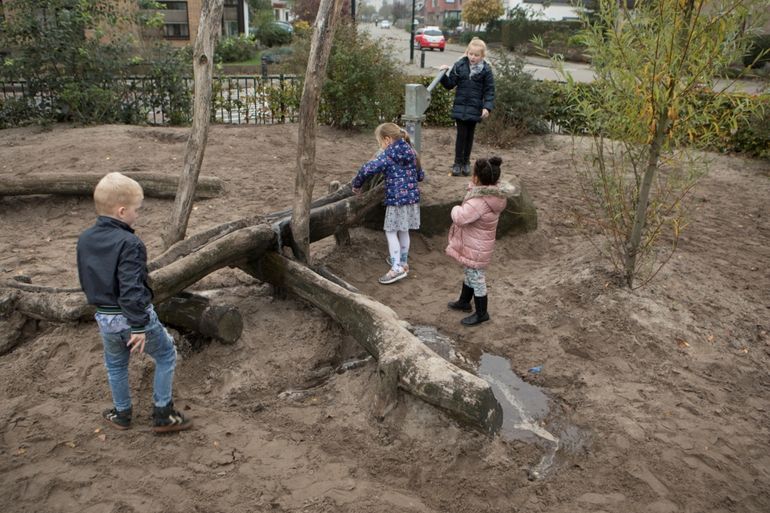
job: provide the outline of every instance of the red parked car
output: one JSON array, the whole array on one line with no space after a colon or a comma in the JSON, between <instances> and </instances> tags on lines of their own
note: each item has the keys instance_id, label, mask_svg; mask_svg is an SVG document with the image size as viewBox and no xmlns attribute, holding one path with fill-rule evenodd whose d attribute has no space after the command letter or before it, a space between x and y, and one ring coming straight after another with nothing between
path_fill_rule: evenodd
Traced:
<instances>
[{"instance_id":1,"label":"red parked car","mask_svg":"<svg viewBox=\"0 0 770 513\"><path fill-rule=\"evenodd\" d=\"M415 47L419 50L430 48L432 50L436 48L443 52L445 49L446 42L442 32L438 27L427 27L423 28L417 29L414 42Z\"/></svg>"}]
</instances>

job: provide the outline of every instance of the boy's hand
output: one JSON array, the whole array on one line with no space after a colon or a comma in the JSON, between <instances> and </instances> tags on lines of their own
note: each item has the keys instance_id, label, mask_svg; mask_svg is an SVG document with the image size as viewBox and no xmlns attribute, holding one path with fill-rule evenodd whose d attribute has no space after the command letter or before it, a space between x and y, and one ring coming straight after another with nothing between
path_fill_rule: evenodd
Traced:
<instances>
[{"instance_id":1,"label":"boy's hand","mask_svg":"<svg viewBox=\"0 0 770 513\"><path fill-rule=\"evenodd\" d=\"M484 119L485 119L488 117L490 113L487 109L483 109L481 114L481 118Z\"/></svg>"},{"instance_id":2,"label":"boy's hand","mask_svg":"<svg viewBox=\"0 0 770 513\"><path fill-rule=\"evenodd\" d=\"M352 187L352 192L357 195L360 195L361 193L361 188Z\"/></svg>"},{"instance_id":3,"label":"boy's hand","mask_svg":"<svg viewBox=\"0 0 770 513\"><path fill-rule=\"evenodd\" d=\"M133 353L137 352L139 353L143 353L144 348L146 340L145 333L133 333L126 345L130 348L130 352Z\"/></svg>"}]
</instances>

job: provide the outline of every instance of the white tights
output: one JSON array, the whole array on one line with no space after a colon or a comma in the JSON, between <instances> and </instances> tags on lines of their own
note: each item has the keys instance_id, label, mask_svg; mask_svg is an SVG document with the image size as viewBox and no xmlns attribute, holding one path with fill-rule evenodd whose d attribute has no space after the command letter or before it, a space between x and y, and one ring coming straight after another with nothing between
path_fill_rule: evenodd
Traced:
<instances>
[{"instance_id":1,"label":"white tights","mask_svg":"<svg viewBox=\"0 0 770 513\"><path fill-rule=\"evenodd\" d=\"M410 238L408 229L401 231L387 231L385 232L388 244L389 256L390 254L392 265L392 270L396 272L402 270L402 265L407 263L407 259L410 245Z\"/></svg>"}]
</instances>

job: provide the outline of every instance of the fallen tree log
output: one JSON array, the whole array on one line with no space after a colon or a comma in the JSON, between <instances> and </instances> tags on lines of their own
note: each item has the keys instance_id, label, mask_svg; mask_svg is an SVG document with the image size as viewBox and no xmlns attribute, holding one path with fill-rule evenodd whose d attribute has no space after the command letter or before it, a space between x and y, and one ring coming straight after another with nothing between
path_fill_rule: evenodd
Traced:
<instances>
[{"instance_id":1,"label":"fallen tree log","mask_svg":"<svg viewBox=\"0 0 770 513\"><path fill-rule=\"evenodd\" d=\"M501 186L507 197L507 206L500 216L497 228L497 238L509 234L523 233L534 231L537 227L537 211L525 187L515 179L509 182L501 181ZM421 189L420 215L421 220L419 233L428 236L432 236L446 234L452 223L451 216L451 211L454 206L461 204L465 193L465 189L459 188L456 197L452 199L439 198L432 194L433 190L431 183L427 182ZM381 229L383 224L385 208L371 210L364 220L364 226L374 229Z\"/></svg>"},{"instance_id":2,"label":"fallen tree log","mask_svg":"<svg viewBox=\"0 0 770 513\"><path fill-rule=\"evenodd\" d=\"M251 261L241 266L243 270L262 280L283 288L316 306L336 321L361 344L377 361L383 387L379 395L384 404L379 405L382 415L393 406L396 386L429 403L444 409L460 419L490 433L496 432L502 424L502 410L488 383L439 357L407 330L407 323L399 318L393 310L368 297L331 282L304 266L274 253L268 253L259 261Z\"/></svg>"},{"instance_id":3,"label":"fallen tree log","mask_svg":"<svg viewBox=\"0 0 770 513\"><path fill-rule=\"evenodd\" d=\"M19 314L32 319L60 322L88 321L93 319L95 307L87 305L84 294L76 289L60 289L13 282L0 285L0 320ZM238 309L231 305L217 304L211 299L200 294L182 292L154 305L159 317L164 324L198 333L209 338L214 338L228 344L236 342L241 336L243 325L242 318Z\"/></svg>"},{"instance_id":4,"label":"fallen tree log","mask_svg":"<svg viewBox=\"0 0 770 513\"><path fill-rule=\"evenodd\" d=\"M288 221L291 216L291 209L286 209L261 216L254 216L240 219L221 224L195 234L186 239L175 244L160 255L149 262L148 267L151 271L167 265L230 233L243 228L261 223L273 224L278 222L280 226L275 230L288 240L291 240L289 225ZM319 208L346 200L354 202L351 206L345 206L339 210L353 221L351 223L358 220L375 207L381 199L383 185L374 188L360 196L354 197L349 183L339 189L315 200L311 205L311 242L319 240L327 236L313 230L314 216L325 216L328 210L321 212ZM348 211L357 211L356 215L347 216ZM283 240L278 240L279 245L284 245Z\"/></svg>"},{"instance_id":5,"label":"fallen tree log","mask_svg":"<svg viewBox=\"0 0 770 513\"><path fill-rule=\"evenodd\" d=\"M11 196L45 194L91 196L97 183L105 175L93 173L82 173L78 174L64 173L48 173L44 174L33 174L22 176L0 176L0 196ZM139 182L143 189L145 197L174 198L177 192L179 177L150 173L143 173L125 172L124 174ZM196 189L196 198L209 198L221 195L224 190L222 181L216 177L199 177Z\"/></svg>"},{"instance_id":6,"label":"fallen tree log","mask_svg":"<svg viewBox=\"0 0 770 513\"><path fill-rule=\"evenodd\" d=\"M228 305L216 304L208 298L198 294L183 292L157 305L156 310L163 323L170 326L194 331L208 338L214 338L226 344L231 344L239 340L243 330L243 322L240 312L234 306Z\"/></svg>"},{"instance_id":7,"label":"fallen tree log","mask_svg":"<svg viewBox=\"0 0 770 513\"><path fill-rule=\"evenodd\" d=\"M149 278L155 294L154 301L156 305L179 293L202 278L223 267L235 266L242 261L260 258L266 251L277 248L286 242L282 238L291 239L289 225L290 214L282 212L263 217L264 222L256 225L243 227L247 220L236 221L207 230L208 237L195 238L195 244L186 244L185 240L173 246L159 258L165 265L150 272ZM17 309L30 317L57 322L70 322L78 320L87 320L93 317L94 309L86 304L85 296L77 289L62 289L11 282L2 286L18 290ZM382 192L377 188L358 196L349 196L331 203L325 198L320 206L311 210L311 240L318 240L331 235L338 226L355 222L378 203ZM274 220L274 225L268 224L267 220ZM345 193L332 195L339 198Z\"/></svg>"}]
</instances>

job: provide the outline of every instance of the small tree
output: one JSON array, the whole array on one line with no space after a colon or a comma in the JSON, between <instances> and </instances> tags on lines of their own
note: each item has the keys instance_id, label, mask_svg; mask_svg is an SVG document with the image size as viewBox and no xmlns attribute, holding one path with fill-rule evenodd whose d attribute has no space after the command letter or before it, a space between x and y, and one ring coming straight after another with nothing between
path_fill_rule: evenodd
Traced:
<instances>
[{"instance_id":1,"label":"small tree","mask_svg":"<svg viewBox=\"0 0 770 513\"><path fill-rule=\"evenodd\" d=\"M8 7L9 13L0 27L0 46L11 49L11 57L5 59L0 72L4 77L26 81L25 99L30 109L38 109L41 116L49 116L53 113L63 118L86 122L112 122L120 120L121 112L119 101L122 95L121 84L115 81L127 66L131 53L130 38L117 30L118 24L128 19L125 14L109 3L92 0L73 1L61 0L16 0Z\"/></svg>"},{"instance_id":2,"label":"small tree","mask_svg":"<svg viewBox=\"0 0 770 513\"><path fill-rule=\"evenodd\" d=\"M504 15L505 11L502 0L470 0L464 4L462 10L462 19L467 23L475 27L485 24L489 24L495 21L499 18Z\"/></svg>"},{"instance_id":3,"label":"small tree","mask_svg":"<svg viewBox=\"0 0 770 513\"><path fill-rule=\"evenodd\" d=\"M637 0L634 12L614 0L601 0L593 24L586 19L582 37L591 56L596 75L590 96L567 77L577 114L587 119L592 138L591 150L584 160L575 159L579 183L585 200L581 220L605 236L606 244L597 245L622 274L629 288L646 283L660 270L676 248L680 233L687 223L687 196L707 169L707 162L698 153L691 151L720 136L720 127L737 125L738 117L751 115L750 101L738 98L735 110L721 108L725 96L711 92L713 79L744 54L747 43L750 0Z\"/></svg>"}]
</instances>

